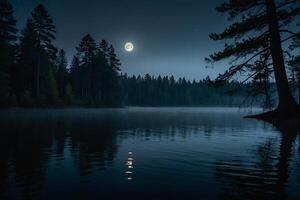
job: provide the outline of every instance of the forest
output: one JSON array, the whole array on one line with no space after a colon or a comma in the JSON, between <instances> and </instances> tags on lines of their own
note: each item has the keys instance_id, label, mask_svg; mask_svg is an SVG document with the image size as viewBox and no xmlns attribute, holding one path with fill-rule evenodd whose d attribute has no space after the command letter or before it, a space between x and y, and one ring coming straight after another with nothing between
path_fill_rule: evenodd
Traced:
<instances>
[{"instance_id":1,"label":"forest","mask_svg":"<svg viewBox=\"0 0 300 200\"><path fill-rule=\"evenodd\" d=\"M227 60L228 64L227 70L218 76L217 80L222 82L227 81L242 74L247 77L243 82L250 80L256 85L258 84L261 89L266 91L265 94L266 99L270 99L268 91L273 90L269 83L274 82L277 102L272 111L247 117L270 121L277 120L296 119L300 119L300 62L299 49L300 45L299 18L300 13L299 0L282 0L284 1L265 0L235 1L232 0L224 2L216 7L216 11L226 16L226 20L229 24L221 32L213 33L209 36L211 40L224 42L224 47L210 54L205 60L209 63L215 63L223 60Z\"/></svg>"},{"instance_id":2,"label":"forest","mask_svg":"<svg viewBox=\"0 0 300 200\"><path fill-rule=\"evenodd\" d=\"M13 9L8 0L1 4L1 34L0 38L1 58L0 78L1 82L0 87L0 98L1 106L58 106L75 104L113 106L119 104L120 100L119 68L120 62L115 53L114 47L103 40L98 43L88 34L84 36L79 44L76 48L77 52L72 61L70 67L68 64L65 51L55 47L54 42L56 38L56 28L50 15L43 5L39 5L32 11L30 20L28 19L24 29L19 32L16 27L16 21L13 16Z\"/></svg>"},{"instance_id":3,"label":"forest","mask_svg":"<svg viewBox=\"0 0 300 200\"><path fill-rule=\"evenodd\" d=\"M272 108L277 103L275 82L271 75L273 73L268 62L270 54L262 54L260 60L246 66L253 74L244 81L229 80L236 73L244 70L238 66L233 66L216 80L212 80L208 77L203 80L190 81L183 78L176 79L172 76L163 76L154 77L147 74L143 76L130 76L121 73L121 62L117 55L113 45L104 39L96 41L90 34L86 34L76 47L76 53L71 61L67 60L66 53L63 49L59 49L54 45L56 37L56 26L46 7L40 4L33 10L23 29L19 31L16 26L13 8L9 1L5 0L1 3L0 62L0 107L27 107L60 106L84 106L107 107L136 106L202 106L206 105L217 106L259 105L265 108ZM300 101L299 83L300 83L299 57L294 57L289 62L289 81L293 95L298 96ZM227 46L224 51L211 55L207 62L219 61L238 51L240 47L234 48ZM220 40L227 37L226 33L234 30L229 29L221 35L213 34L209 37L215 40ZM299 41L295 39L292 48L296 48Z\"/></svg>"},{"instance_id":4,"label":"forest","mask_svg":"<svg viewBox=\"0 0 300 200\"><path fill-rule=\"evenodd\" d=\"M83 106L116 107L129 105L142 106L185 106L208 105L226 105L230 106L239 105L247 93L245 89L240 89L236 94L223 97L224 93L235 88L244 88L244 85L235 81L227 83L221 87L215 87L209 77L203 80L190 81L180 77L177 81L173 76L157 77L152 77L148 74L143 77L139 76L129 76L121 74L121 63L116 54L114 47L105 40L96 41L90 34L85 35L76 47L76 53L69 65L65 50L57 48L54 44L56 37L56 27L48 11L43 5L39 5L32 11L31 16L22 30L18 31L16 27L16 21L13 15L13 7L7 0L1 6L1 24L0 49L1 53L0 84L0 101L1 107L31 107L54 106Z\"/></svg>"},{"instance_id":5,"label":"forest","mask_svg":"<svg viewBox=\"0 0 300 200\"><path fill-rule=\"evenodd\" d=\"M208 77L202 80L196 81L190 81L180 77L177 81L172 75L171 77L165 76L151 77L148 73L144 77L138 76L139 77L133 76L128 78L126 74L121 76L124 94L123 92L123 102L125 105L148 106L238 106L242 107L261 106L267 109L273 105L272 96L268 99L263 98L262 101L263 91L256 90L256 96L252 90L254 90L253 84L247 84L236 81L229 81L224 84L219 85L215 80L212 80Z\"/></svg>"}]
</instances>

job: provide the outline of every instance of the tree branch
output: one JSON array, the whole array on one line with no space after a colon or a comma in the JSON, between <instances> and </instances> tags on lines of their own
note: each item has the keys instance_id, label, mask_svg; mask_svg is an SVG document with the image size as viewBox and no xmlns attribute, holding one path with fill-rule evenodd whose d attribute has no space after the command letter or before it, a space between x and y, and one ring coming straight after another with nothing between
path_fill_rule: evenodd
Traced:
<instances>
[{"instance_id":1,"label":"tree branch","mask_svg":"<svg viewBox=\"0 0 300 200\"><path fill-rule=\"evenodd\" d=\"M282 29L278 31L288 33L296 37L300 37L300 32L298 33L285 29Z\"/></svg>"},{"instance_id":2,"label":"tree branch","mask_svg":"<svg viewBox=\"0 0 300 200\"><path fill-rule=\"evenodd\" d=\"M243 63L236 66L233 66L223 74L220 74L217 80L222 81L230 79L234 74L241 70L252 60L263 53L270 49L268 46L267 48L265 48L260 51L252 56ZM282 43L287 41L297 36L298 35L293 35L281 40Z\"/></svg>"},{"instance_id":3,"label":"tree branch","mask_svg":"<svg viewBox=\"0 0 300 200\"><path fill-rule=\"evenodd\" d=\"M235 69L231 69L231 71L227 71L222 75L221 75L216 79L221 80L225 80L228 78L226 77L231 77L237 72L243 68L252 60L256 57L260 55L270 49L268 48L266 48L262 50L252 56L243 63L235 67Z\"/></svg>"},{"instance_id":4,"label":"tree branch","mask_svg":"<svg viewBox=\"0 0 300 200\"><path fill-rule=\"evenodd\" d=\"M276 7L278 9L279 9L293 3L295 3L299 0L290 0L292 1L287 1L283 3Z\"/></svg>"}]
</instances>

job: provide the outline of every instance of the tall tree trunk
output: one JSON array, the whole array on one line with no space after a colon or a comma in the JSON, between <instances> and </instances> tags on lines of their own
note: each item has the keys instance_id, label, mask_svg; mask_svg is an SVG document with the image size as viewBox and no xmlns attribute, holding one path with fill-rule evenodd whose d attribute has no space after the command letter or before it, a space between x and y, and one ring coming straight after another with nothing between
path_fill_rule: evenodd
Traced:
<instances>
[{"instance_id":1,"label":"tall tree trunk","mask_svg":"<svg viewBox=\"0 0 300 200\"><path fill-rule=\"evenodd\" d=\"M273 64L275 77L277 88L279 101L277 109L280 112L287 113L294 112L298 106L294 98L293 97L289 87L285 66L283 55L283 49L282 51L281 41L277 16L276 5L274 0L266 0L267 13L269 28L270 40L270 44Z\"/></svg>"}]
</instances>

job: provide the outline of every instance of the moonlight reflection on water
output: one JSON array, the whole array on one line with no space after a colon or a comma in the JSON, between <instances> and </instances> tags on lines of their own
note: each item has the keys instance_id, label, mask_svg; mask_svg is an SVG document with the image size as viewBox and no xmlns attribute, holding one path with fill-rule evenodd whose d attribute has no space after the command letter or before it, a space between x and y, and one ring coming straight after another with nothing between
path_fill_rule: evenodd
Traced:
<instances>
[{"instance_id":1,"label":"moonlight reflection on water","mask_svg":"<svg viewBox=\"0 0 300 200\"><path fill-rule=\"evenodd\" d=\"M44 199L45 196L50 199L171 199L299 199L300 173L299 128L297 124L268 124L254 120L242 119L243 114L232 108L129 108L127 109L98 109L34 110L0 111L0 118L1 133L0 138L0 199Z\"/></svg>"}]
</instances>

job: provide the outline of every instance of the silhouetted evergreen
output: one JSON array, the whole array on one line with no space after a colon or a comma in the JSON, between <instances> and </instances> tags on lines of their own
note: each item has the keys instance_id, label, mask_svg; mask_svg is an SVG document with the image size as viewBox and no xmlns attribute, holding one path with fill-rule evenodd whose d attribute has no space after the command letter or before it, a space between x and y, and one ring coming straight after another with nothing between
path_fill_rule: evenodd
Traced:
<instances>
[{"instance_id":1,"label":"silhouetted evergreen","mask_svg":"<svg viewBox=\"0 0 300 200\"><path fill-rule=\"evenodd\" d=\"M70 77L71 77L70 79L74 95L75 94L77 94L78 97L81 92L80 75L79 62L79 58L76 56L74 56L72 60L72 62L70 68Z\"/></svg>"},{"instance_id":2,"label":"silhouetted evergreen","mask_svg":"<svg viewBox=\"0 0 300 200\"><path fill-rule=\"evenodd\" d=\"M58 62L57 79L57 83L59 95L60 99L64 100L66 96L66 87L69 81L68 78L68 74L67 67L68 63L67 62L65 50L61 49L58 54Z\"/></svg>"},{"instance_id":3,"label":"silhouetted evergreen","mask_svg":"<svg viewBox=\"0 0 300 200\"><path fill-rule=\"evenodd\" d=\"M98 46L93 38L88 33L82 40L77 48L77 53L74 57L71 68L71 79L73 84L74 92L74 98L78 100L82 103L87 105L110 106L116 106L120 105L121 101L121 95L119 79L119 70L120 62L115 53L113 46L108 44L106 40L102 40L99 46Z\"/></svg>"},{"instance_id":4,"label":"silhouetted evergreen","mask_svg":"<svg viewBox=\"0 0 300 200\"><path fill-rule=\"evenodd\" d=\"M110 45L108 53L108 67L109 65L108 71L108 75L109 79L106 81L108 82L106 86L107 86L107 104L110 104L114 106L118 105L122 100L121 92L120 77L119 72L122 70L120 69L121 63L116 54L113 45Z\"/></svg>"},{"instance_id":5,"label":"silhouetted evergreen","mask_svg":"<svg viewBox=\"0 0 300 200\"><path fill-rule=\"evenodd\" d=\"M292 114L298 115L298 109L299 105L295 102L289 87L283 52L283 43L293 38L299 37L299 34L287 29L292 28L289 26L300 13L300 8L296 1L257 0L243 1L228 0L217 7L217 11L228 14L228 20L232 23L221 33L217 34L215 33L210 35L211 39L216 40L226 40L224 49L211 55L206 60L210 62L214 62L233 57L235 62L229 68L225 73L220 75L218 79L222 81L230 79L238 73L252 72L249 77L260 80L261 76L255 76L263 70L269 75L273 75L276 82L278 98L278 105L276 111L268 114L274 118L291 116ZM263 67L257 68L257 62L264 62Z\"/></svg>"},{"instance_id":6,"label":"silhouetted evergreen","mask_svg":"<svg viewBox=\"0 0 300 200\"><path fill-rule=\"evenodd\" d=\"M57 91L54 91L57 88L52 85L55 82L51 80L54 75L55 69L55 65L57 49L53 44L53 40L55 40L55 27L53 21L48 12L43 5L38 5L32 13L32 21L35 32L37 36L37 43L36 62L36 66L35 73L36 71L35 82L35 87L36 91L35 96L39 98L46 93L47 93L46 97L52 100L58 97L50 96L57 94ZM52 89L53 91L48 91Z\"/></svg>"},{"instance_id":7,"label":"silhouetted evergreen","mask_svg":"<svg viewBox=\"0 0 300 200\"><path fill-rule=\"evenodd\" d=\"M0 30L1 28L0 35L0 106L7 106L12 101L11 80L11 70L15 61L15 55L16 51L15 42L17 39L16 35L17 31L16 27L16 22L13 16L13 9L10 3L6 0L0 0Z\"/></svg>"},{"instance_id":8,"label":"silhouetted evergreen","mask_svg":"<svg viewBox=\"0 0 300 200\"><path fill-rule=\"evenodd\" d=\"M44 6L38 5L32 13L32 18L28 20L21 36L19 59L16 70L16 76L15 91L17 91L19 103L26 106L37 105L53 105L57 103L58 95L55 76L56 68L56 59L57 49L54 47L53 42L55 38L55 27L51 18Z\"/></svg>"},{"instance_id":9,"label":"silhouetted evergreen","mask_svg":"<svg viewBox=\"0 0 300 200\"><path fill-rule=\"evenodd\" d=\"M33 95L35 91L36 61L37 36L36 32L34 30L34 26L32 20L28 20L25 27L21 33L20 44L20 51L17 65L15 75L16 76L15 81L15 90L18 95L19 102L23 105L30 105L34 104L33 99Z\"/></svg>"}]
</instances>

